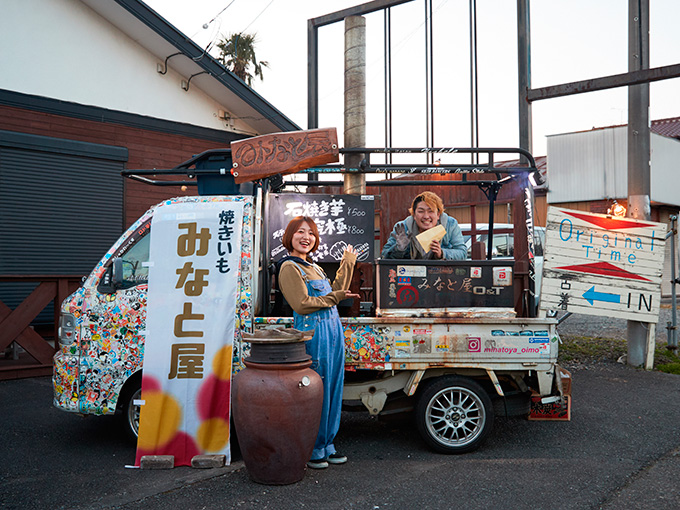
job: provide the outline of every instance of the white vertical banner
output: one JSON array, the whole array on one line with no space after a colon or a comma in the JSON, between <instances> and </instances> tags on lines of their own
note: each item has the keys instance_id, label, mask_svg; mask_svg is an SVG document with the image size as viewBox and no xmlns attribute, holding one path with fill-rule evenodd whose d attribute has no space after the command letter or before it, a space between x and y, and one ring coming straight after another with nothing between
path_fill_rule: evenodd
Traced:
<instances>
[{"instance_id":1,"label":"white vertical banner","mask_svg":"<svg viewBox=\"0 0 680 510\"><path fill-rule=\"evenodd\" d=\"M147 311L147 332L145 341L139 435L136 460L138 466L143 455L174 455L176 465L191 465L191 460L196 454L224 454L230 462L229 437L230 394L234 332L237 309L243 202L190 202L160 206L154 215L151 228L149 283Z\"/></svg>"}]
</instances>

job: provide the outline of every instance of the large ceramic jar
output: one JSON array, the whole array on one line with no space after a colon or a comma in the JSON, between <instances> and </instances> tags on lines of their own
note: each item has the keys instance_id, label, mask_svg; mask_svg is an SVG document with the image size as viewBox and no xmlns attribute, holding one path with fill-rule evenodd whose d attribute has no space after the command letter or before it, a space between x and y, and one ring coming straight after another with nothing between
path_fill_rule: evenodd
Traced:
<instances>
[{"instance_id":1,"label":"large ceramic jar","mask_svg":"<svg viewBox=\"0 0 680 510\"><path fill-rule=\"evenodd\" d=\"M271 485L279 485L295 483L303 478L306 464L311 456L320 423L323 398L323 387L321 377L310 368L311 360L305 351L304 341L310 338L301 332L289 329L259 330L252 334L244 334L244 339L251 342L251 356L244 360L246 368L234 376L232 392L232 410L238 441L247 471L254 482ZM307 335L314 332L303 332Z\"/></svg>"}]
</instances>

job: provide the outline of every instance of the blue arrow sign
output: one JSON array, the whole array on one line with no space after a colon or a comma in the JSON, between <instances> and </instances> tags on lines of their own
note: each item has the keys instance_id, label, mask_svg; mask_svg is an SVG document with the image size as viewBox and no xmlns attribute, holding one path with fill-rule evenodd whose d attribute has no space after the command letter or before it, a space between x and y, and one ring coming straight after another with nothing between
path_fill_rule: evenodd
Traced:
<instances>
[{"instance_id":1,"label":"blue arrow sign","mask_svg":"<svg viewBox=\"0 0 680 510\"><path fill-rule=\"evenodd\" d=\"M596 292L595 290L595 286L593 286L582 295L591 305L594 305L594 301L600 301L614 303L620 303L620 295L608 293Z\"/></svg>"}]
</instances>

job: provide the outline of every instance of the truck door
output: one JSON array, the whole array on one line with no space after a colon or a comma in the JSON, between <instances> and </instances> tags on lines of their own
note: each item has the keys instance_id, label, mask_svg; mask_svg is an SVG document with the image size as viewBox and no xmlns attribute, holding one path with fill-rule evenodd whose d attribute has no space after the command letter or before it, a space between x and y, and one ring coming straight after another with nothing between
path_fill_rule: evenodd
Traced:
<instances>
[{"instance_id":1,"label":"truck door","mask_svg":"<svg viewBox=\"0 0 680 510\"><path fill-rule=\"evenodd\" d=\"M80 389L80 411L87 414L109 414L115 411L120 390L127 379L142 367L144 336L146 325L146 304L148 285L148 263L151 219L149 218L125 240L106 263L99 282L94 282L91 292L86 292L84 302L85 319L82 328L81 355L79 365Z\"/></svg>"}]
</instances>

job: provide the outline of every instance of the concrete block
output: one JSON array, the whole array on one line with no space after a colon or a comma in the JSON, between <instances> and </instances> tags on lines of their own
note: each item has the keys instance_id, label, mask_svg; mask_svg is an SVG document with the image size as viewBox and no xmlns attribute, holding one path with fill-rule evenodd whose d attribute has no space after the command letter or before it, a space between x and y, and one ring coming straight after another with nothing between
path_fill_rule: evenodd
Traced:
<instances>
[{"instance_id":1,"label":"concrete block","mask_svg":"<svg viewBox=\"0 0 680 510\"><path fill-rule=\"evenodd\" d=\"M174 455L147 455L141 457L140 465L141 469L170 469L174 468Z\"/></svg>"},{"instance_id":2,"label":"concrete block","mask_svg":"<svg viewBox=\"0 0 680 510\"><path fill-rule=\"evenodd\" d=\"M226 455L214 454L212 455L197 455L192 458L191 465L194 468L204 469L211 468L217 468L225 466Z\"/></svg>"}]
</instances>

